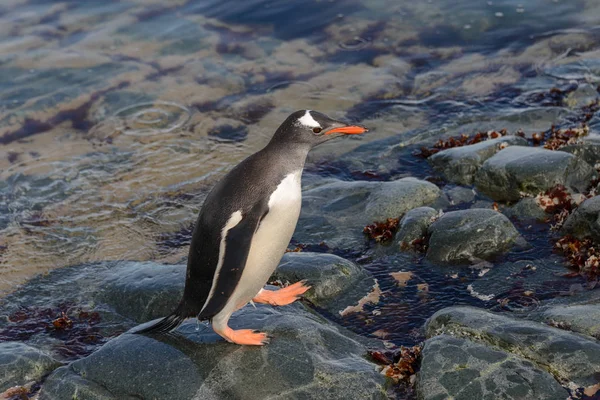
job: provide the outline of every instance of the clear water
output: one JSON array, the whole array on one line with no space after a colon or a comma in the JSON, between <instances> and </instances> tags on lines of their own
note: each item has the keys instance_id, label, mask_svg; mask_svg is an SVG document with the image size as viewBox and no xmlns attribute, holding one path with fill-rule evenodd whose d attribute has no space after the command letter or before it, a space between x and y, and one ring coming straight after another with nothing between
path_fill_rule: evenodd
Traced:
<instances>
[{"instance_id":1,"label":"clear water","mask_svg":"<svg viewBox=\"0 0 600 400\"><path fill-rule=\"evenodd\" d=\"M401 1L396 0L226 1L88 1L6 0L0 6L0 293L7 294L31 277L61 267L99 260L154 260L171 264L186 257L190 228L208 189L233 165L262 147L285 117L296 109L312 109L369 125L370 136L326 144L313 152L306 167L312 177L306 185L316 185L320 176L334 176L344 179L390 179L406 176L426 177L433 174L423 160L412 156L410 149L447 135L491 129L524 129L529 133L576 120L579 98L554 101L546 95L552 87L596 87L600 81L600 3L594 0ZM497 303L478 300L465 290L475 279L471 270L437 270L414 255L394 255L367 247L358 251L334 250L353 259L371 255L363 264L379 278L384 295L382 302L367 313L337 320L366 336L380 330L398 345L419 341L418 329L433 311L450 304L469 303L497 309ZM512 253L504 261L545 262L551 255L551 235L545 226L533 227L517 225L534 247L532 251ZM555 296L572 283L548 279L537 292L540 299ZM358 169L343 154L369 142L375 143L362 152L364 168ZM400 289L388 273L411 269L417 277ZM393 169L378 164L381 160L395 159ZM593 131L599 122L595 116L589 123ZM510 297L514 288L498 288ZM401 143L408 151L397 151Z\"/></svg>"}]
</instances>

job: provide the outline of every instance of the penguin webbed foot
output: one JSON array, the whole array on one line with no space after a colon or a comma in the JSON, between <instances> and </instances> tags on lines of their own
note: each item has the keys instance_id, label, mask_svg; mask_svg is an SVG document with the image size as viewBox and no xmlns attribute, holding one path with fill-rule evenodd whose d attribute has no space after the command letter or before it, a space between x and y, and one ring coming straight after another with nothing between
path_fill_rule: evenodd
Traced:
<instances>
[{"instance_id":1,"label":"penguin webbed foot","mask_svg":"<svg viewBox=\"0 0 600 400\"><path fill-rule=\"evenodd\" d=\"M252 300L257 303L268 304L275 306L282 306L290 304L299 299L301 295L308 291L311 287L306 284L307 280L303 280L281 289L274 291L263 289Z\"/></svg>"},{"instance_id":2,"label":"penguin webbed foot","mask_svg":"<svg viewBox=\"0 0 600 400\"><path fill-rule=\"evenodd\" d=\"M250 329L246 329L234 330L228 327L226 327L223 331L219 331L215 330L215 332L221 336L229 342L240 345L257 345L261 346L269 343L270 337L266 333L255 330Z\"/></svg>"}]
</instances>

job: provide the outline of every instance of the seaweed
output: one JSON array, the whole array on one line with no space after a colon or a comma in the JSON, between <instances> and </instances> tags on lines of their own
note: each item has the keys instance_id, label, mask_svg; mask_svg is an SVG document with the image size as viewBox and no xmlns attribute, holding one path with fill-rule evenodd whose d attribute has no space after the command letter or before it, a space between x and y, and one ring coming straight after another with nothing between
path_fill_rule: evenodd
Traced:
<instances>
[{"instance_id":1,"label":"seaweed","mask_svg":"<svg viewBox=\"0 0 600 400\"><path fill-rule=\"evenodd\" d=\"M380 222L377 221L370 225L364 226L363 233L367 234L369 238L374 240L378 243L385 242L393 238L394 234L398 230L399 222L399 218L388 218L386 221Z\"/></svg>"},{"instance_id":2,"label":"seaweed","mask_svg":"<svg viewBox=\"0 0 600 400\"><path fill-rule=\"evenodd\" d=\"M445 139L440 139L431 147L423 147L418 151L413 154L423 158L427 158L434 154L438 153L440 151L451 148L475 144L490 139L495 139L507 135L507 129L502 129L498 131L480 132L473 135L460 134L460 136L452 137Z\"/></svg>"}]
</instances>

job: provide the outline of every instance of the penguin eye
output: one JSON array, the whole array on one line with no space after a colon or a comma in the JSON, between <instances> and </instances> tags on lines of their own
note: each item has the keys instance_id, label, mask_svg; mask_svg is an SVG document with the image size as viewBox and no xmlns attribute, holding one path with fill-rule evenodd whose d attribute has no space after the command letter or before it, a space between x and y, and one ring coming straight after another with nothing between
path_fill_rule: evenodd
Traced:
<instances>
[{"instance_id":1,"label":"penguin eye","mask_svg":"<svg viewBox=\"0 0 600 400\"><path fill-rule=\"evenodd\" d=\"M311 130L315 133L320 133L322 130L322 128L318 127L316 127Z\"/></svg>"}]
</instances>

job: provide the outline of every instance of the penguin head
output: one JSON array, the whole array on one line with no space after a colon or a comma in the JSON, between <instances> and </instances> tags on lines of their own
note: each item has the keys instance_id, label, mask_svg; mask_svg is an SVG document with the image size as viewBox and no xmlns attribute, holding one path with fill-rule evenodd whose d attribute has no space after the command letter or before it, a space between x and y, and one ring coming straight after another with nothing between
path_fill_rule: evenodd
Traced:
<instances>
[{"instance_id":1,"label":"penguin head","mask_svg":"<svg viewBox=\"0 0 600 400\"><path fill-rule=\"evenodd\" d=\"M340 136L355 134L360 134L368 131L368 129L362 126L345 123L331 118L319 112L308 110L300 110L291 114L278 129L273 137L273 141L282 142L291 142L307 144L311 147Z\"/></svg>"}]
</instances>

